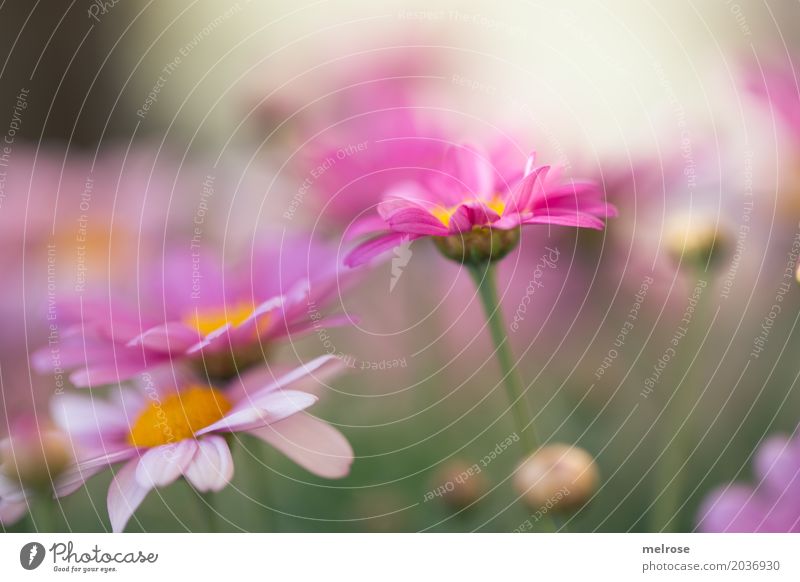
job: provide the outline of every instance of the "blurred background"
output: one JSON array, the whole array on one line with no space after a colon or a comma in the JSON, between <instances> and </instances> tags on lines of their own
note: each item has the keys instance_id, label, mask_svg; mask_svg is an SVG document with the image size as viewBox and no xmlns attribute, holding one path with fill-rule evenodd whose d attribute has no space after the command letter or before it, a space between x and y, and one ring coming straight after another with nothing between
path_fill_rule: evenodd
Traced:
<instances>
[{"instance_id":1,"label":"blurred background","mask_svg":"<svg viewBox=\"0 0 800 582\"><path fill-rule=\"evenodd\" d=\"M800 230L800 119L797 84L800 3L792 0L654 3L623 1L398 2L306 1L82 2L60 5L14 1L0 5L0 230L3 270L0 337L0 435L63 389L64 377L36 374L28 364L32 351L48 342L48 305L67 296L113 297L172 244L188 244L197 215L203 215L204 243L239 257L261 232L306 231L344 251L341 234L354 218L372 210L384 188L402 177L389 149L393 139L444 132L458 140L511 143L521 157L534 150L542 163L563 163L568 175L600 181L619 214L602 233L543 228L525 230L519 249L502 262L500 291L507 322L527 295L531 300L511 338L541 441L576 444L594 455L602 478L588 503L558 519L570 531L649 531L654 502L671 478L661 470L676 417L688 437L679 530L695 529L699 504L710 491L732 481L753 481L752 455L771 433L793 434L799 421L796 263ZM522 452L515 446L491 453L515 433L479 303L466 272L437 255L429 241L419 241L398 279L388 262L376 266L339 297L337 310L353 316L354 326L327 330L337 350L353 355L354 367L327 390L314 413L336 425L350 440L357 456L350 477L333 483L312 477L277 453L239 472L219 500L227 531L514 531L531 516L512 492L512 476ZM187 485L179 483L149 496L129 528L135 531L180 531L202 527ZM75 531L106 530L107 473L60 502L62 527ZM277 347L274 359L295 365L328 349L317 333ZM492 459L454 495L425 497L489 455ZM711 239L714 256L697 267L680 251ZM244 472L261 471L269 487L256 487ZM333 169L318 170L333 151Z\"/></svg>"}]
</instances>

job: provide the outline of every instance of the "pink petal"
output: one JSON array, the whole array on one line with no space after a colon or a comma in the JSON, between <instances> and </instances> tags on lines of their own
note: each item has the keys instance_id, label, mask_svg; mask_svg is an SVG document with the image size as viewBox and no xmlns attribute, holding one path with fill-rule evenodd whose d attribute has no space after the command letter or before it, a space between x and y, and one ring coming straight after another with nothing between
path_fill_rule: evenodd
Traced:
<instances>
[{"instance_id":1,"label":"pink petal","mask_svg":"<svg viewBox=\"0 0 800 582\"><path fill-rule=\"evenodd\" d=\"M547 224L551 225L590 228L598 230L604 230L604 225L603 221L594 216L585 214L575 213L561 215L557 214L547 214L537 215L526 219L521 223L526 225L537 224Z\"/></svg>"},{"instance_id":2,"label":"pink petal","mask_svg":"<svg viewBox=\"0 0 800 582\"><path fill-rule=\"evenodd\" d=\"M70 338L63 338L58 348L57 361L49 347L42 348L33 353L31 360L34 368L41 373L52 371L55 363L67 369L85 366L88 361L113 361L115 356L115 348L118 352L118 347L107 339L99 340L89 337L77 336Z\"/></svg>"},{"instance_id":3,"label":"pink petal","mask_svg":"<svg viewBox=\"0 0 800 582\"><path fill-rule=\"evenodd\" d=\"M283 295L271 298L263 302L256 307L251 315L246 318L240 325L240 327L256 321L263 316L271 313L283 307L286 303L290 295L305 297L308 295L308 282L305 280L300 282L299 286L296 286L294 290L285 296Z\"/></svg>"},{"instance_id":4,"label":"pink petal","mask_svg":"<svg viewBox=\"0 0 800 582\"><path fill-rule=\"evenodd\" d=\"M572 212L591 214L604 217L612 217L617 215L617 208L603 200L602 193L594 182L574 183L563 185L548 191L546 195L534 203L533 208L534 214L543 212L553 214L561 214Z\"/></svg>"},{"instance_id":5,"label":"pink petal","mask_svg":"<svg viewBox=\"0 0 800 582\"><path fill-rule=\"evenodd\" d=\"M475 212L469 207L461 204L451 216L449 223L449 234L456 234L469 231L475 226L480 224L475 222Z\"/></svg>"},{"instance_id":6,"label":"pink petal","mask_svg":"<svg viewBox=\"0 0 800 582\"><path fill-rule=\"evenodd\" d=\"M211 435L199 440L197 450L193 459L184 472L187 479L197 490L202 492L211 491L220 491L229 483L233 476L234 465L229 447L223 438L215 435Z\"/></svg>"},{"instance_id":7,"label":"pink petal","mask_svg":"<svg viewBox=\"0 0 800 582\"><path fill-rule=\"evenodd\" d=\"M136 477L138 459L134 459L122 467L116 474L109 488L107 500L108 511L113 531L118 532L123 531L128 521L147 495L150 489L141 485Z\"/></svg>"},{"instance_id":8,"label":"pink petal","mask_svg":"<svg viewBox=\"0 0 800 582\"><path fill-rule=\"evenodd\" d=\"M379 216L385 220L390 216L398 211L410 208L416 208L426 210L434 206L430 193L416 182L405 181L393 187L384 195L383 200L377 205L377 212Z\"/></svg>"},{"instance_id":9,"label":"pink petal","mask_svg":"<svg viewBox=\"0 0 800 582\"><path fill-rule=\"evenodd\" d=\"M135 354L129 353L124 354L120 353L116 363L101 364L73 372L70 376L70 380L76 387L94 387L112 384L117 384L129 379L147 369L148 365L156 365L160 363L169 361L167 357L151 356L146 362ZM130 350L128 347L123 350Z\"/></svg>"},{"instance_id":10,"label":"pink petal","mask_svg":"<svg viewBox=\"0 0 800 582\"><path fill-rule=\"evenodd\" d=\"M140 485L146 488L161 487L172 483L182 474L193 458L197 449L197 442L192 439L185 439L173 444L158 446L147 450L139 461L136 471L136 478Z\"/></svg>"},{"instance_id":11,"label":"pink petal","mask_svg":"<svg viewBox=\"0 0 800 582\"><path fill-rule=\"evenodd\" d=\"M466 144L459 147L451 147L445 155L444 171L462 184L465 191L475 197L483 197L493 194L492 189L494 182L494 169L488 158L487 153L472 145Z\"/></svg>"},{"instance_id":12,"label":"pink petal","mask_svg":"<svg viewBox=\"0 0 800 582\"><path fill-rule=\"evenodd\" d=\"M471 220L473 224L487 224L492 223L498 220L500 216L495 210L491 208L485 203L481 201L471 201L464 204L472 213Z\"/></svg>"},{"instance_id":13,"label":"pink petal","mask_svg":"<svg viewBox=\"0 0 800 582\"><path fill-rule=\"evenodd\" d=\"M508 209L501 218L491 224L492 229L507 230L514 229L524 222L526 218L528 218L532 215L519 214Z\"/></svg>"},{"instance_id":14,"label":"pink petal","mask_svg":"<svg viewBox=\"0 0 800 582\"><path fill-rule=\"evenodd\" d=\"M442 236L448 234L448 229L439 219L434 216L427 210L419 208L405 208L396 212L387 218L386 221L393 231L419 235L437 235Z\"/></svg>"},{"instance_id":15,"label":"pink petal","mask_svg":"<svg viewBox=\"0 0 800 582\"><path fill-rule=\"evenodd\" d=\"M385 221L380 215L370 214L369 216L363 217L353 222L347 229L342 240L348 242L369 234L386 230L386 225Z\"/></svg>"},{"instance_id":16,"label":"pink petal","mask_svg":"<svg viewBox=\"0 0 800 582\"><path fill-rule=\"evenodd\" d=\"M197 331L181 323L172 322L163 325L151 328L130 340L127 344L130 347L134 347L139 346L156 351L167 353L173 353L184 352L197 342L199 335Z\"/></svg>"},{"instance_id":17,"label":"pink petal","mask_svg":"<svg viewBox=\"0 0 800 582\"><path fill-rule=\"evenodd\" d=\"M187 350L187 354L193 354L198 352L207 347L216 340L221 337L228 337L233 325L227 323L209 333L200 341L191 346Z\"/></svg>"},{"instance_id":18,"label":"pink petal","mask_svg":"<svg viewBox=\"0 0 800 582\"><path fill-rule=\"evenodd\" d=\"M537 205L546 206L554 201L565 198L576 200L601 200L603 197L603 192L600 187L596 182L587 180L571 180L562 184L553 185L552 180L548 179L551 184L548 188L544 197L536 201ZM555 173L554 171L548 178L553 178Z\"/></svg>"},{"instance_id":19,"label":"pink petal","mask_svg":"<svg viewBox=\"0 0 800 582\"><path fill-rule=\"evenodd\" d=\"M521 212L531 210L537 197L543 192L543 186L550 168L549 166L540 166L542 167L532 168L529 172L526 168L526 175L512 191L508 201L507 205L512 211Z\"/></svg>"},{"instance_id":20,"label":"pink petal","mask_svg":"<svg viewBox=\"0 0 800 582\"><path fill-rule=\"evenodd\" d=\"M363 265L378 256L409 240L414 240L420 236L416 235L411 235L407 233L389 232L380 235L361 244L349 252L344 261L346 266L353 268Z\"/></svg>"},{"instance_id":21,"label":"pink petal","mask_svg":"<svg viewBox=\"0 0 800 582\"><path fill-rule=\"evenodd\" d=\"M348 441L340 432L330 425L306 413L300 413L282 421L249 432L273 446L299 465L311 472L322 477L334 479L347 476L354 458L354 453Z\"/></svg>"}]
</instances>

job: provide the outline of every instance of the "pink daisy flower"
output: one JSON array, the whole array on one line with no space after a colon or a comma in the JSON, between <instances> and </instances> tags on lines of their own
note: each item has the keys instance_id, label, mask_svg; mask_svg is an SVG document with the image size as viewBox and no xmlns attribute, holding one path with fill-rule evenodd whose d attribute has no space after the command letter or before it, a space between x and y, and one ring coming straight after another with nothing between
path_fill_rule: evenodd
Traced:
<instances>
[{"instance_id":1,"label":"pink daisy flower","mask_svg":"<svg viewBox=\"0 0 800 582\"><path fill-rule=\"evenodd\" d=\"M297 336L314 330L315 321L311 318L335 296L339 281L335 250L300 237L256 247L250 260L223 270L221 259L209 253L194 253L189 249L171 249L160 264L144 277L139 298L131 297L129 301L74 303L60 306L59 315L64 333L58 344L46 347L34 354L33 364L40 372L51 371L55 364L72 371L70 381L82 387L122 382L145 370L168 363L190 360L212 378L230 378L239 370L262 361L269 343L280 338ZM315 324L331 327L348 323L346 316L332 316L320 319Z\"/></svg>"},{"instance_id":2,"label":"pink daisy flower","mask_svg":"<svg viewBox=\"0 0 800 582\"><path fill-rule=\"evenodd\" d=\"M326 354L276 379L268 368L255 368L223 387L212 386L193 375L179 372L177 383L171 369L162 377L154 373L137 388L120 388L111 402L82 395L66 394L53 399L51 412L56 422L82 450L94 452L79 459L57 485L57 494L63 496L75 491L90 477L117 463L125 463L116 473L108 492L107 505L113 531L120 532L152 488L167 486L183 476L198 492L220 491L232 480L234 466L226 435L244 432L260 438L312 473L327 478L341 478L347 475L354 456L351 446L339 430L303 411L317 401L317 397L299 389L313 376L327 375L343 368L341 361Z\"/></svg>"},{"instance_id":3,"label":"pink daisy flower","mask_svg":"<svg viewBox=\"0 0 800 582\"><path fill-rule=\"evenodd\" d=\"M354 224L348 233L349 238L364 235L373 235L370 239L353 249L345 259L346 265L353 267L363 264L404 242L424 237L455 237L462 239L473 230L498 231L515 231L521 226L541 224L604 229L604 218L617 215L615 208L603 201L602 192L593 181L561 181L561 169L535 165L533 154L529 159L524 171L509 170L507 162L508 151L505 147L490 155L471 145L450 148L439 171L423 181L403 183L386 193L378 208L378 216L369 217Z\"/></svg>"}]
</instances>

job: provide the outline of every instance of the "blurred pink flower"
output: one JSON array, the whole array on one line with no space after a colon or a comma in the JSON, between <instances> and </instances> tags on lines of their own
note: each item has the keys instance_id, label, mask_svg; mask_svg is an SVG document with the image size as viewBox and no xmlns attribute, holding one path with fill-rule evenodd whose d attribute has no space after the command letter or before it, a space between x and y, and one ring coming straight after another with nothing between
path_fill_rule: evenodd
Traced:
<instances>
[{"instance_id":1,"label":"blurred pink flower","mask_svg":"<svg viewBox=\"0 0 800 582\"><path fill-rule=\"evenodd\" d=\"M445 237L469 232L477 226L509 231L525 225L541 224L604 229L603 218L616 215L616 209L602 200L602 192L593 181L561 181L561 168L534 165L534 156L530 157L524 172L508 168L508 146L488 154L470 145L450 148L439 172L419 182L410 182L398 185L385 195L378 207L378 216L367 217L354 224L347 235L351 237L370 234L374 236L351 251L344 261L351 267L360 265L403 242L429 236Z\"/></svg>"},{"instance_id":2,"label":"blurred pink flower","mask_svg":"<svg viewBox=\"0 0 800 582\"><path fill-rule=\"evenodd\" d=\"M366 109L355 117L345 120L332 132L326 132L311 146L303 157L303 168L311 168L309 182L322 220L345 226L367 213L371 213L389 188L399 182L420 179L440 164L448 145L443 132L436 124L424 122L415 109L402 105L394 107L384 104L381 108Z\"/></svg>"},{"instance_id":3,"label":"blurred pink flower","mask_svg":"<svg viewBox=\"0 0 800 582\"><path fill-rule=\"evenodd\" d=\"M698 528L705 532L800 532L800 437L773 436L761 444L755 456L754 471L758 481L755 486L732 484L721 487L706 497L698 512Z\"/></svg>"},{"instance_id":4,"label":"blurred pink flower","mask_svg":"<svg viewBox=\"0 0 800 582\"><path fill-rule=\"evenodd\" d=\"M439 166L447 145L442 118L459 114L450 109L452 98L444 94L441 81L449 76L452 65L447 64L440 34L434 39L415 30L376 50L365 50L362 42L344 58L332 59L329 53L317 55L313 75L300 74L294 82L273 89L265 99L263 88L257 92L261 104L257 110L270 128L278 125L294 135L294 154L291 159L292 172L299 182L303 199L324 222L338 229L367 212L372 212L386 190L398 181L415 180L424 172ZM263 78L276 78L259 73L259 87L263 87Z\"/></svg>"},{"instance_id":5,"label":"blurred pink flower","mask_svg":"<svg viewBox=\"0 0 800 582\"><path fill-rule=\"evenodd\" d=\"M759 68L753 67L745 73L745 84L748 89L781 117L793 139L800 141L800 74L791 66L767 65Z\"/></svg>"},{"instance_id":6,"label":"blurred pink flower","mask_svg":"<svg viewBox=\"0 0 800 582\"><path fill-rule=\"evenodd\" d=\"M79 489L87 479L118 462L126 463L116 473L108 492L108 509L113 531L120 532L151 489L166 486L183 476L198 492L219 491L230 482L234 470L232 456L224 434L245 432L263 440L312 473L327 478L341 478L347 475L354 456L350 444L338 430L303 411L317 401L316 396L297 389L307 382L309 376L330 373L326 368L343 368L341 361L331 356L322 356L276 379L268 368L255 368L221 388L211 386L189 373L168 371L163 375L144 376L139 389L121 387L113 401L103 401L82 395L66 394L53 399L51 406L54 419L82 449L93 453L79 459L57 488L58 495L66 495Z\"/></svg>"},{"instance_id":7,"label":"blurred pink flower","mask_svg":"<svg viewBox=\"0 0 800 582\"><path fill-rule=\"evenodd\" d=\"M266 240L256 246L248 259L226 270L220 257L185 247L169 249L162 264L151 265L143 280L140 299L95 303L87 301L64 306L68 328L58 345L45 347L33 355L33 363L39 371L51 370L56 366L74 370L69 379L77 386L94 386L122 381L152 367L188 359L198 364L212 377L230 377L239 370L263 360L266 344L274 340L310 332L317 326L331 327L349 322L345 316L320 317L319 312L336 295L339 270L334 249L317 244L302 235L280 240Z\"/></svg>"},{"instance_id":8,"label":"blurred pink flower","mask_svg":"<svg viewBox=\"0 0 800 582\"><path fill-rule=\"evenodd\" d=\"M36 146L19 142L6 157L8 163L0 166L0 243L5 251L0 256L0 268L5 275L0 291L0 368L6 389L0 407L0 415L15 415L44 403L52 393L54 382L60 383L60 373L48 377L32 375L29 363L30 347L41 344L53 330L55 304L73 298L93 296L107 291L109 281L127 275L139 256L148 256L161 247L168 207L185 215L187 196L173 196L165 186L174 183L167 171L179 168L170 154L156 148L139 145L122 149L115 146L101 150L96 156L62 145L53 144Z\"/></svg>"}]
</instances>

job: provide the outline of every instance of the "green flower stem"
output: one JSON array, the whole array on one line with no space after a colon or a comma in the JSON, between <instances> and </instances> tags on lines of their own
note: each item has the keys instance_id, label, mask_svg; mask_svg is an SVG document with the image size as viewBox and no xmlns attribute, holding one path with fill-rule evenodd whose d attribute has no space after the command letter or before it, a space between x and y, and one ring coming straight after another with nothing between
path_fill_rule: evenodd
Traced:
<instances>
[{"instance_id":1,"label":"green flower stem","mask_svg":"<svg viewBox=\"0 0 800 582\"><path fill-rule=\"evenodd\" d=\"M216 494L212 492L197 492L199 504L202 506L201 513L206 516L207 528L208 533L215 533L220 531L219 528L216 498Z\"/></svg>"},{"instance_id":2,"label":"green flower stem","mask_svg":"<svg viewBox=\"0 0 800 582\"><path fill-rule=\"evenodd\" d=\"M487 319L488 324L495 348L495 354L503 376L503 380L510 403L516 427L526 452L530 454L537 450L539 446L532 424L528 421L532 416L524 396L524 390L514 363L514 359L505 329L502 312L497 295L496 274L496 267L491 263L484 267L468 266L467 267L476 285ZM530 426L529 430L525 429Z\"/></svg>"},{"instance_id":3,"label":"green flower stem","mask_svg":"<svg viewBox=\"0 0 800 582\"><path fill-rule=\"evenodd\" d=\"M244 467L239 473L244 475L244 479L249 495L258 503L254 511L259 519L260 525L259 531L270 532L278 531L278 514L273 504L274 494L270 481L271 476L269 467L272 451L269 445L257 437L250 435L239 435L239 437L230 441L232 448L239 457L236 467Z\"/></svg>"},{"instance_id":4,"label":"green flower stem","mask_svg":"<svg viewBox=\"0 0 800 582\"><path fill-rule=\"evenodd\" d=\"M30 518L35 532L42 533L53 533L57 532L57 508L56 501L53 497L52 491L46 490L30 498Z\"/></svg>"},{"instance_id":5,"label":"green flower stem","mask_svg":"<svg viewBox=\"0 0 800 582\"><path fill-rule=\"evenodd\" d=\"M673 532L681 522L680 511L684 501L687 452L690 441L691 432L688 420L696 395L697 369L700 364L699 358L692 362L700 349L706 326L707 309L712 296L711 286L707 284L697 302L693 318L683 344L677 348L683 350L683 355L674 365L685 362L685 366L677 367L679 371L685 370L683 381L675 387L671 400L662 399L664 407L663 417L663 456L656 466L655 484L657 489L663 484L663 488L654 503L652 514L652 531ZM699 271L693 279L695 286L702 280L707 280L705 272Z\"/></svg>"},{"instance_id":6,"label":"green flower stem","mask_svg":"<svg viewBox=\"0 0 800 582\"><path fill-rule=\"evenodd\" d=\"M273 485L270 481L273 477L273 473L271 469L273 454L272 448L265 442L258 438L257 445L261 460L265 466L264 469L267 473L258 479L263 495L263 503L267 505L266 526L266 531L271 531L275 532L279 531L278 511L275 505L276 496Z\"/></svg>"},{"instance_id":7,"label":"green flower stem","mask_svg":"<svg viewBox=\"0 0 800 582\"><path fill-rule=\"evenodd\" d=\"M482 266L466 265L474 281L483 305L495 349L495 354L500 367L518 434L519 434L526 454L531 454L539 448L539 443L532 425L532 415L525 396L525 390L519 377L514 358L506 332L497 292L495 263L489 263ZM539 521L540 529L545 532L557 532L557 527L551 516L545 515Z\"/></svg>"}]
</instances>

